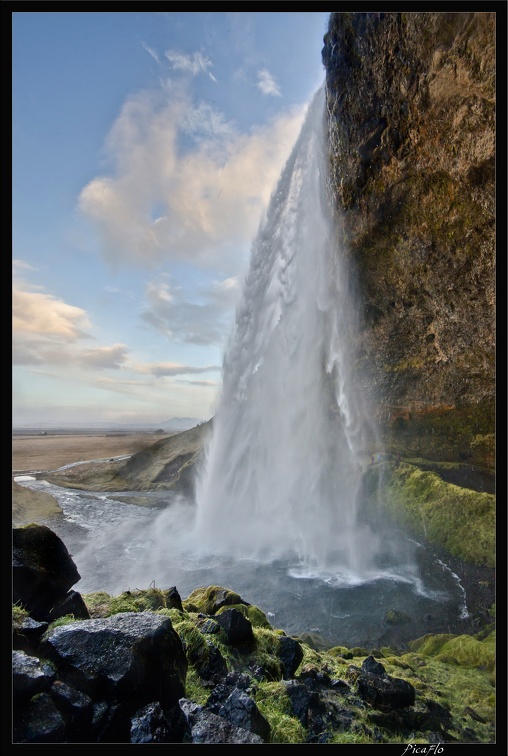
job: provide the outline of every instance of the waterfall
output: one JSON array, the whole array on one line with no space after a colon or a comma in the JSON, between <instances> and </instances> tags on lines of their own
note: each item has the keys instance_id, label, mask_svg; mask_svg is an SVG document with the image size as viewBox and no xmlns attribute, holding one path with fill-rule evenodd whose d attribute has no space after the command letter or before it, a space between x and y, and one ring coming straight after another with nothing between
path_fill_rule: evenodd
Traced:
<instances>
[{"instance_id":1,"label":"waterfall","mask_svg":"<svg viewBox=\"0 0 508 756\"><path fill-rule=\"evenodd\" d=\"M368 567L375 545L375 536L357 523L356 502L367 450L368 412L351 371L351 349L354 338L355 309L331 211L328 185L324 86L314 96L295 147L283 171L252 248L250 266L223 363L223 390L213 422L213 432L197 475L195 540L205 552L262 560L294 559L307 568L348 570L357 573Z\"/></svg>"}]
</instances>

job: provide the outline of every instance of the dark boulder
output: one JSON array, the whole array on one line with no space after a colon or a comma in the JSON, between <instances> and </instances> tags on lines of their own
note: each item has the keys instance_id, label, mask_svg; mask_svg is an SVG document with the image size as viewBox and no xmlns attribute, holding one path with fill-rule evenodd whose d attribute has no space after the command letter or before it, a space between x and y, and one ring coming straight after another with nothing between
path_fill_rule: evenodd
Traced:
<instances>
[{"instance_id":1,"label":"dark boulder","mask_svg":"<svg viewBox=\"0 0 508 756\"><path fill-rule=\"evenodd\" d=\"M37 620L46 620L53 607L65 598L70 588L80 580L80 575L65 545L55 533L44 525L32 524L19 528L13 528L13 603L18 603L25 607L32 617Z\"/></svg>"},{"instance_id":2,"label":"dark boulder","mask_svg":"<svg viewBox=\"0 0 508 756\"><path fill-rule=\"evenodd\" d=\"M179 705L169 710L164 711L158 702L152 702L136 712L131 722L130 737L130 743L191 743L191 730L186 718Z\"/></svg>"},{"instance_id":3,"label":"dark boulder","mask_svg":"<svg viewBox=\"0 0 508 756\"><path fill-rule=\"evenodd\" d=\"M59 601L55 604L48 614L46 619L50 622L67 615L72 615L76 619L90 619L90 614L81 594L76 591L71 590Z\"/></svg>"},{"instance_id":4,"label":"dark boulder","mask_svg":"<svg viewBox=\"0 0 508 756\"><path fill-rule=\"evenodd\" d=\"M176 587L173 586L166 591L166 599L168 608L174 608L182 612L183 612L183 607L180 595Z\"/></svg>"},{"instance_id":5,"label":"dark boulder","mask_svg":"<svg viewBox=\"0 0 508 756\"><path fill-rule=\"evenodd\" d=\"M251 646L254 641L252 626L249 620L237 609L232 608L222 611L214 617L226 633L228 644L236 647L241 646Z\"/></svg>"},{"instance_id":6,"label":"dark boulder","mask_svg":"<svg viewBox=\"0 0 508 756\"><path fill-rule=\"evenodd\" d=\"M23 712L22 716L14 722L14 739L16 743L60 743L65 742L65 736L66 726L63 718L50 695L46 692L42 692L33 697Z\"/></svg>"},{"instance_id":7,"label":"dark boulder","mask_svg":"<svg viewBox=\"0 0 508 756\"><path fill-rule=\"evenodd\" d=\"M385 671L383 665L378 662L372 656L364 661L361 669L351 665L348 670L348 678L356 685L358 693L366 702L383 711L413 706L415 702L415 689L410 683L402 679L389 676Z\"/></svg>"},{"instance_id":8,"label":"dark boulder","mask_svg":"<svg viewBox=\"0 0 508 756\"><path fill-rule=\"evenodd\" d=\"M259 736L264 742L268 741L270 734L270 726L268 722L259 710L253 699L244 691L237 688L227 690L227 686L219 686L226 695L222 702L216 700L216 696L210 706L207 702L207 708L222 717L236 727L244 729Z\"/></svg>"},{"instance_id":9,"label":"dark boulder","mask_svg":"<svg viewBox=\"0 0 508 756\"><path fill-rule=\"evenodd\" d=\"M164 705L173 706L183 694L187 669L187 661L180 638L174 630L170 618L150 613L122 613L103 619L93 619L53 628L45 635L41 643L41 653L58 665L61 677L64 681L90 695L119 699L123 697L139 706L158 700Z\"/></svg>"},{"instance_id":10,"label":"dark boulder","mask_svg":"<svg viewBox=\"0 0 508 756\"><path fill-rule=\"evenodd\" d=\"M283 672L283 678L287 680L293 677L297 669L301 663L304 655L300 643L296 640L287 636L280 636L279 643L278 657L281 661Z\"/></svg>"},{"instance_id":11,"label":"dark boulder","mask_svg":"<svg viewBox=\"0 0 508 756\"><path fill-rule=\"evenodd\" d=\"M13 687L13 694L15 701L20 700L28 700L35 695L41 692L49 690L56 677L56 672L52 665L42 661L38 658L27 654L26 652L19 650L12 651Z\"/></svg>"},{"instance_id":12,"label":"dark boulder","mask_svg":"<svg viewBox=\"0 0 508 756\"><path fill-rule=\"evenodd\" d=\"M66 740L73 742L86 741L88 738L92 729L92 723L94 715L94 708L92 699L86 694L67 685L59 680L55 680L50 690L50 694L55 704L62 716L66 724Z\"/></svg>"},{"instance_id":13,"label":"dark boulder","mask_svg":"<svg viewBox=\"0 0 508 756\"><path fill-rule=\"evenodd\" d=\"M284 683L286 692L290 701L291 709L294 716L298 718L298 719L305 728L308 724L308 710L310 703L311 697L316 694L309 690L308 686L294 680L290 680Z\"/></svg>"},{"instance_id":14,"label":"dark boulder","mask_svg":"<svg viewBox=\"0 0 508 756\"><path fill-rule=\"evenodd\" d=\"M189 660L201 679L216 685L223 682L228 672L227 663L218 648L206 639L205 644L200 646L195 650L189 651Z\"/></svg>"},{"instance_id":15,"label":"dark boulder","mask_svg":"<svg viewBox=\"0 0 508 756\"><path fill-rule=\"evenodd\" d=\"M30 617L26 617L17 622L13 622L13 649L18 650L23 650L29 654L36 651L42 636L48 627L48 622L38 622Z\"/></svg>"},{"instance_id":16,"label":"dark boulder","mask_svg":"<svg viewBox=\"0 0 508 756\"><path fill-rule=\"evenodd\" d=\"M191 731L191 742L209 744L260 744L264 742L261 737L243 728L235 726L222 717L193 702L183 698L180 702L181 708L189 724Z\"/></svg>"}]
</instances>

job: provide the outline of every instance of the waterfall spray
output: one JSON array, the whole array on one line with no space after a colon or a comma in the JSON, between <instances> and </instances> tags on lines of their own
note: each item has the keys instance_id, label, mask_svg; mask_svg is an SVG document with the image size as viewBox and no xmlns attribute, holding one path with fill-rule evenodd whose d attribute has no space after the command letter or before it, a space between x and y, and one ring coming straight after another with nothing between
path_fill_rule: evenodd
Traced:
<instances>
[{"instance_id":1,"label":"waterfall spray","mask_svg":"<svg viewBox=\"0 0 508 756\"><path fill-rule=\"evenodd\" d=\"M252 248L251 261L223 365L223 391L196 485L197 511L195 536L202 549L235 557L248 557L265 560L293 558L310 568L324 569L337 567L357 572L368 565L367 553L372 552L374 536L359 526L356 516L356 504L366 440L367 417L360 393L352 380L350 346L355 307L337 241L329 200L324 113L325 91L323 86L311 102L300 136L287 163Z\"/></svg>"}]
</instances>

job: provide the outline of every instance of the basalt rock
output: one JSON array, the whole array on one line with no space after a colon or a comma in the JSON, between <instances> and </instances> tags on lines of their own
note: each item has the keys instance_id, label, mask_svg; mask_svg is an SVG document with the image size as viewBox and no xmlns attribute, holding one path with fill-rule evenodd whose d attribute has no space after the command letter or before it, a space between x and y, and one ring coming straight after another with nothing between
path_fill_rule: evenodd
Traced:
<instances>
[{"instance_id":1,"label":"basalt rock","mask_svg":"<svg viewBox=\"0 0 508 756\"><path fill-rule=\"evenodd\" d=\"M59 537L48 527L34 523L20 528L13 528L13 602L18 603L28 610L33 619L43 621L54 619L71 611L80 611L82 616L90 616L75 592L69 593L69 589L80 580L80 575L66 547Z\"/></svg>"},{"instance_id":2,"label":"basalt rock","mask_svg":"<svg viewBox=\"0 0 508 756\"><path fill-rule=\"evenodd\" d=\"M469 462L490 469L494 468L495 321L495 12L339 12L331 14L321 56L325 66L332 194L337 210L341 254L345 254L361 307L359 333L353 346L357 381L377 412L386 448L429 459Z\"/></svg>"}]
</instances>

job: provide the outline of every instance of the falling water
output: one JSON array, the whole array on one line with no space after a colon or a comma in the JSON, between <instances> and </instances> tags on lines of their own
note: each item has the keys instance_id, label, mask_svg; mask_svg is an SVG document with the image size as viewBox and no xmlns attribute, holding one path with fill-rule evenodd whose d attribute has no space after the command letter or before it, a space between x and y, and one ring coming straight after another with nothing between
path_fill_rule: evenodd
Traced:
<instances>
[{"instance_id":1,"label":"falling water","mask_svg":"<svg viewBox=\"0 0 508 756\"><path fill-rule=\"evenodd\" d=\"M367 425L361 392L352 379L350 346L354 321L354 305L337 241L328 198L327 164L325 146L324 91L322 87L311 102L302 132L287 163L252 248L250 268L244 284L243 297L224 360L223 391L212 434L198 478L196 535L201 547L218 553L266 560L295 558L308 568L349 570L357 574L367 567L375 546L374 536L356 522L356 500L363 470Z\"/></svg>"},{"instance_id":2,"label":"falling water","mask_svg":"<svg viewBox=\"0 0 508 756\"><path fill-rule=\"evenodd\" d=\"M113 594L135 587L175 585L184 597L197 587L214 584L229 587L267 612L274 625L292 633L317 632L330 644L388 645L416 637L423 631L444 632L468 614L459 578L427 550L378 520L375 534L358 520L356 507L370 442L376 437L370 413L352 370L352 346L355 340L355 302L329 207L323 90L318 91L311 105L300 136L285 168L252 249L251 264L224 362L222 395L196 482L196 501L168 492L144 492L146 508L134 505L141 493L96 493L62 489L32 477L22 484L51 492L63 509L63 517L50 523L71 550L81 576L80 591L105 590ZM399 628L386 624L387 608L410 613L411 621Z\"/></svg>"}]
</instances>

